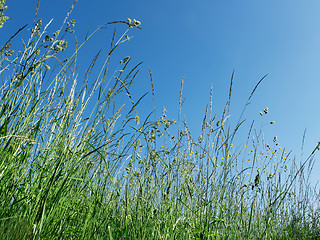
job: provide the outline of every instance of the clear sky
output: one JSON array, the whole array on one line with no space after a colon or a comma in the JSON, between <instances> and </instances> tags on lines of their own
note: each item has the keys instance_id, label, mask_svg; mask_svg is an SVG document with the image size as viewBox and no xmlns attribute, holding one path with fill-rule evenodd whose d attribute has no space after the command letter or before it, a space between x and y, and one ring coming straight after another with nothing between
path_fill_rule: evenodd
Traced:
<instances>
[{"instance_id":1,"label":"clear sky","mask_svg":"<svg viewBox=\"0 0 320 240\"><path fill-rule=\"evenodd\" d=\"M265 127L264 131L267 140L277 136L281 145L290 150L300 158L303 132L307 128L304 152L306 158L320 139L320 93L320 1L316 0L267 0L232 0L228 1L206 0L193 1L187 0L137 1L121 0L101 0L89 1L79 0L71 17L77 20L76 34L79 39L83 39L90 25L93 29L104 23L116 20L136 19L141 21L141 30L130 31L129 35L134 37L118 53L119 57L131 56L135 63L144 62L137 82L134 86L136 97L150 90L150 84L147 67L151 68L154 80L157 100L156 107L160 113L164 105L167 109L169 118L177 119L180 81L185 74L183 114L195 136L199 135L206 105L209 101L210 86L213 85L213 100L214 112L221 112L227 98L231 73L235 70L233 94L231 102L231 119L237 120L254 86L265 74L269 74L261 85L244 115L248 121L242 128L247 131L253 118L259 121L259 112L269 106L269 114L265 116L265 122L276 121L274 125ZM1 44L19 28L26 23L32 24L37 1L8 0L6 15L12 18L0 32ZM55 18L51 30L60 25L74 0L41 0L38 16L42 18L45 25L51 18ZM110 33L96 36L82 53L91 60L101 47L109 43ZM320 164L317 160L312 178L314 184L320 180ZM147 112L152 111L151 94L144 103Z\"/></svg>"}]
</instances>

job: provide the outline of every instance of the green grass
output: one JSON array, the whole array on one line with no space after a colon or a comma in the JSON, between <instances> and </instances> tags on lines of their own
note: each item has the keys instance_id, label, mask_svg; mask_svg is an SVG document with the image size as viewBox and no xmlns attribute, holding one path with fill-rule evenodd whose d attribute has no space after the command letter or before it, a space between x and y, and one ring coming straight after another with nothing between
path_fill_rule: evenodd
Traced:
<instances>
[{"instance_id":1,"label":"green grass","mask_svg":"<svg viewBox=\"0 0 320 240\"><path fill-rule=\"evenodd\" d=\"M131 92L131 86L139 70L140 64L132 67L131 58L124 58L118 66L112 67L111 57L119 46L128 41L127 32L118 39L116 31L112 34L110 49L105 57L100 53L89 63L84 82L79 82L77 64L78 52L94 34L87 36L82 44L77 44L73 52L68 51L66 40L72 34L75 21L69 21L67 17L59 32L46 36L46 27L39 21L31 32L29 40L24 42L22 51L13 51L9 45L16 35L1 48L0 65L1 86L0 92L0 239L320 239L319 218L320 212L315 203L319 200L307 181L314 162L314 152L300 164L276 139L264 140L262 131L252 125L243 141L235 140L238 129L242 127L242 120L233 127L229 120L229 109L232 92L233 74L231 79L229 97L221 115L212 113L212 99L204 115L201 136L194 137L190 132L187 123L181 119L183 79L181 83L178 121L167 119L166 110L158 117L153 113L154 119L147 113L139 113L138 109L145 99L134 96ZM129 29L139 27L139 22L119 21L106 24L126 25ZM154 100L153 78L150 70L151 90ZM261 79L254 89L248 100L252 97ZM266 108L261 114L262 119L267 112ZM17 35L26 29L19 29ZM104 29L104 25L96 31Z\"/></svg>"}]
</instances>

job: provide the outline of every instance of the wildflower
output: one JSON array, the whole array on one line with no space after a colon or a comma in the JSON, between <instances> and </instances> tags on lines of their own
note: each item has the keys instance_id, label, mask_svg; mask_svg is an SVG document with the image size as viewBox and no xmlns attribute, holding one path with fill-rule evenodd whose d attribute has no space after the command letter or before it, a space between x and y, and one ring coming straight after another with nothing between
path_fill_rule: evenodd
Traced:
<instances>
[{"instance_id":1,"label":"wildflower","mask_svg":"<svg viewBox=\"0 0 320 240\"><path fill-rule=\"evenodd\" d=\"M248 160L249 164L251 160L249 158Z\"/></svg>"},{"instance_id":2,"label":"wildflower","mask_svg":"<svg viewBox=\"0 0 320 240\"><path fill-rule=\"evenodd\" d=\"M243 146L246 148L248 146L244 144Z\"/></svg>"}]
</instances>

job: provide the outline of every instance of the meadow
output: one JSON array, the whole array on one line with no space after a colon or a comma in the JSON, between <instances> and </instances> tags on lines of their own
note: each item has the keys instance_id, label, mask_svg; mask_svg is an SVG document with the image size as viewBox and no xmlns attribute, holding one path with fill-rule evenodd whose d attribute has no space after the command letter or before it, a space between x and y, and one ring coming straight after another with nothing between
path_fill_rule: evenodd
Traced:
<instances>
[{"instance_id":1,"label":"meadow","mask_svg":"<svg viewBox=\"0 0 320 240\"><path fill-rule=\"evenodd\" d=\"M154 111L139 113L139 106L144 103L145 95L136 97L131 88L142 64L133 65L130 57L117 57L117 50L131 40L126 31L119 36L116 30L112 31L107 57L99 52L94 59L88 60L86 73L83 80L79 80L77 67L78 53L95 34L105 28L121 25L138 30L141 22L131 19L107 23L86 36L84 42L73 46L68 45L68 38L75 34L76 20L69 19L73 6L60 29L51 33L48 29L50 23L43 23L40 18L29 31L26 27L19 29L9 40L1 39L0 60L0 218L0 239L320 239L320 226L319 195L310 187L309 180L318 146L301 162L296 160L294 153L280 145L276 137L268 141L264 139L263 130L251 125L241 143L235 138L244 121L241 116L235 127L229 122L229 110L234 78L232 74L228 99L220 114L214 114L210 100L203 119L201 136L194 136L181 116L183 84L181 80L178 120L168 119L165 107L159 117ZM21 49L11 49L11 43L20 33L30 31L30 37L21 42ZM152 72L150 68L150 94L155 102ZM257 83L248 99L249 103L264 77ZM110 64L112 57L119 58L119 65ZM5 28L6 17L0 15L0 24ZM268 113L268 107L260 111L261 119ZM0 1L1 14L4 7L4 1Z\"/></svg>"}]
</instances>

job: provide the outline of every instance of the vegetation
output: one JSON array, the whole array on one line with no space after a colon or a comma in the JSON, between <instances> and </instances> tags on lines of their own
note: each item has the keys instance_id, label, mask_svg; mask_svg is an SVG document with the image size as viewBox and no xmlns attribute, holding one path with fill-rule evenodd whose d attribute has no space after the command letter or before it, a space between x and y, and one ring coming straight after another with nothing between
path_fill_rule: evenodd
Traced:
<instances>
[{"instance_id":1,"label":"vegetation","mask_svg":"<svg viewBox=\"0 0 320 240\"><path fill-rule=\"evenodd\" d=\"M106 58L100 51L90 63L83 83L79 84L77 74L77 53L94 34L88 35L83 43L77 46L71 54L67 50L67 37L73 33L76 21L68 19L74 5L60 29L50 35L45 34L50 23L43 27L41 19L32 27L29 39L17 53L10 46L10 42L26 28L22 28L1 47L0 65L1 86L0 91L0 239L320 239L320 212L314 203L317 197L309 186L308 178L313 165L315 151L301 164L279 144L276 137L268 145L263 138L262 129L256 130L252 123L247 136L241 144L234 139L243 122L241 118L235 127L229 122L228 115L232 90L233 74L231 78L229 97L221 115L212 113L212 100L207 108L203 121L201 136L194 138L185 121L181 120L183 78L181 83L178 121L167 119L165 108L159 118L153 112L142 120L138 110L139 104L143 104L143 96L137 99L131 92L131 86L139 70L140 64L131 67L131 57L125 57L114 69L109 61L117 48L130 39L126 31L117 41L117 33L113 32L110 49ZM98 31L112 24L123 24L129 28L139 28L140 22L129 19L105 24ZM153 78L150 70L151 90L154 100ZM262 118L269 112L267 108L261 111ZM261 79L248 99L250 101ZM4 2L0 0L0 7L4 7ZM101 60L102 67L96 70Z\"/></svg>"}]
</instances>

